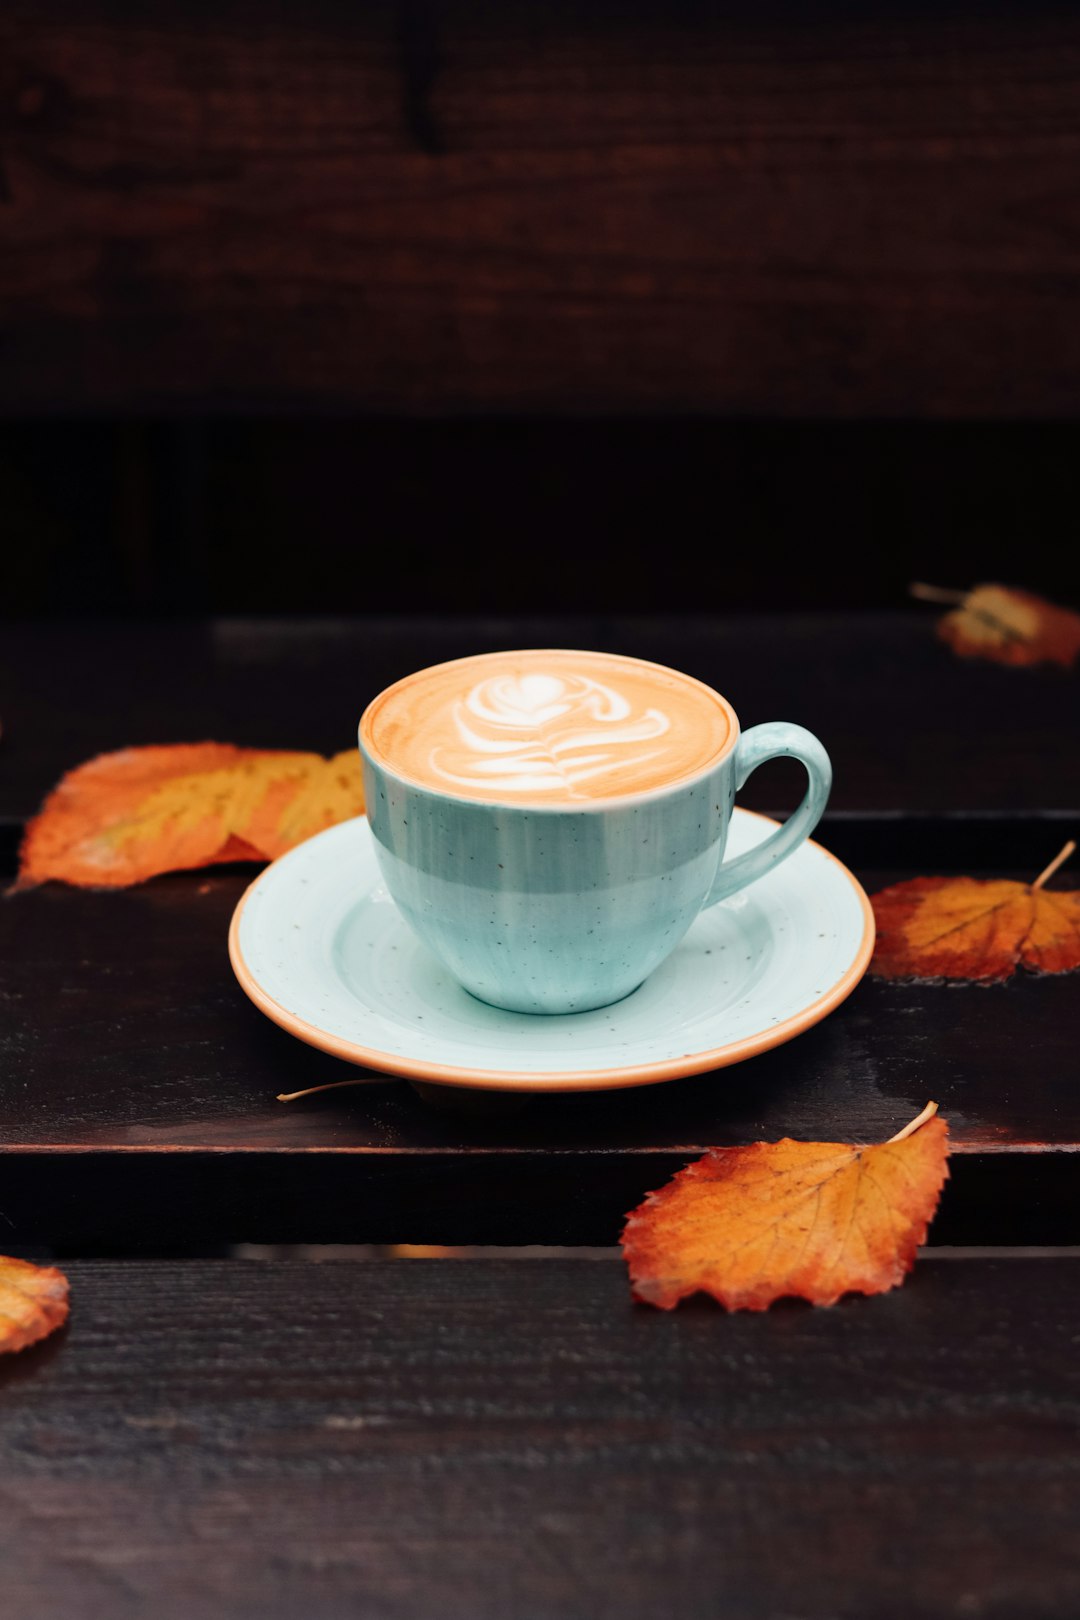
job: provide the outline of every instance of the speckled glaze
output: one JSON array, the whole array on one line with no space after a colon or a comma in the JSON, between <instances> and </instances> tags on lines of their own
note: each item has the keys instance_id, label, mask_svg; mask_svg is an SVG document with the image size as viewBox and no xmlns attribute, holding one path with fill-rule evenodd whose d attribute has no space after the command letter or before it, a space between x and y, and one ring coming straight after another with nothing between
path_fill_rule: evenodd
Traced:
<instances>
[{"instance_id":1,"label":"speckled glaze","mask_svg":"<svg viewBox=\"0 0 1080 1620\"><path fill-rule=\"evenodd\" d=\"M725 1069L791 1040L831 1012L856 986L866 969L875 940L871 904L850 872L811 839L756 883L700 913L679 945L636 992L617 1004L588 1012L546 1017L494 1008L469 994L410 929L383 882L368 821L361 817L334 826L298 845L261 872L236 907L229 936L230 957L240 985L260 1010L295 1037L348 1063L439 1085L525 1093L587 1091L645 1085ZM738 859L776 832L776 823L735 806L728 834L728 853Z\"/></svg>"},{"instance_id":2,"label":"speckled glaze","mask_svg":"<svg viewBox=\"0 0 1080 1620\"><path fill-rule=\"evenodd\" d=\"M537 1014L577 1013L616 1003L638 988L678 945L701 910L750 883L799 846L811 833L826 805L831 779L828 757L816 737L799 727L780 722L757 726L740 738L736 724L727 750L700 774L658 791L572 806L513 805L457 797L400 778L365 747L363 720L359 735L368 817L384 882L410 928L474 997L499 1008ZM803 761L811 783L796 815L761 845L724 866L722 862L736 792L756 766L782 754Z\"/></svg>"}]
</instances>

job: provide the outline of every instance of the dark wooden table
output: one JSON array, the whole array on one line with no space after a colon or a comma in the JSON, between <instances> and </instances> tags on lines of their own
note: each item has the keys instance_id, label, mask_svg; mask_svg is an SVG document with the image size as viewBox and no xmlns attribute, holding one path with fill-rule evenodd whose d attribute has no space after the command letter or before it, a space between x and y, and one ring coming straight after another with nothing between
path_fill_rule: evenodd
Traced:
<instances>
[{"instance_id":1,"label":"dark wooden table","mask_svg":"<svg viewBox=\"0 0 1080 1620\"><path fill-rule=\"evenodd\" d=\"M1080 1259L925 1261L900 1293L817 1312L799 1306L728 1318L693 1303L669 1317L630 1306L618 1262L78 1263L70 1267L78 1308L68 1333L0 1370L0 1557L5 1618L297 1620L298 1616L392 1620L684 1620L684 1616L832 1620L938 1620L938 1616L1073 1617L1080 1606L1080 1435L1075 1364L1080 1320Z\"/></svg>"},{"instance_id":2,"label":"dark wooden table","mask_svg":"<svg viewBox=\"0 0 1080 1620\"><path fill-rule=\"evenodd\" d=\"M1080 1594L1075 1259L935 1259L897 1295L817 1314L793 1305L751 1321L695 1305L668 1319L630 1306L620 1266L604 1262L248 1264L192 1258L242 1243L614 1244L623 1212L705 1146L781 1136L879 1139L936 1097L951 1124L956 1150L935 1244L1080 1243L1077 981L1023 978L994 989L862 984L835 1015L797 1041L741 1067L630 1093L536 1098L514 1113L440 1108L388 1077L284 1107L275 1094L356 1073L296 1043L258 1014L233 983L225 954L226 924L251 868L169 876L124 894L79 893L51 885L0 905L0 1246L71 1257L77 1312L68 1335L0 1369L0 1566L14 1574L14 1614L235 1616L904 1615L1074 1615ZM724 689L747 724L784 716L813 726L833 752L838 786L821 837L871 888L924 871L1033 876L1080 825L1075 676L960 663L932 638L932 616L917 610L882 616L453 622L354 620L127 627L8 627L0 638L0 826L11 865L21 823L64 769L98 751L139 742L204 739L333 750L349 745L361 707L387 681L426 662L505 644L593 645L674 663ZM799 782L779 765L757 773L744 802L788 810Z\"/></svg>"},{"instance_id":3,"label":"dark wooden table","mask_svg":"<svg viewBox=\"0 0 1080 1620\"><path fill-rule=\"evenodd\" d=\"M1080 1204L1075 1195L1080 1099L1074 1075L1080 1020L1075 981L1024 979L994 990L864 984L836 1014L798 1041L735 1069L627 1093L535 1098L522 1112L463 1113L453 1092L439 1112L403 1083L372 1072L365 1086L283 1107L275 1096L358 1072L296 1042L261 1017L236 988L223 954L229 917L252 868L172 875L130 892L101 895L48 886L0 906L7 1065L0 1096L0 1162L11 1241L75 1252L168 1251L227 1241L613 1243L622 1213L705 1146L782 1136L881 1138L935 1097L951 1121L958 1157L935 1237L950 1242L1080 1241ZM853 867L869 890L923 870L1034 875L1080 825L1075 680L1057 671L1014 671L958 661L932 637L932 616L916 609L893 616L610 621L223 623L199 627L10 629L3 638L0 810L12 832L66 767L98 751L132 743L205 738L332 751L350 745L363 703L390 679L430 661L499 645L586 644L673 662L725 690L747 724L780 716L811 724L834 754L837 790L821 839ZM770 765L754 776L743 802L788 810L801 788L796 770Z\"/></svg>"}]
</instances>

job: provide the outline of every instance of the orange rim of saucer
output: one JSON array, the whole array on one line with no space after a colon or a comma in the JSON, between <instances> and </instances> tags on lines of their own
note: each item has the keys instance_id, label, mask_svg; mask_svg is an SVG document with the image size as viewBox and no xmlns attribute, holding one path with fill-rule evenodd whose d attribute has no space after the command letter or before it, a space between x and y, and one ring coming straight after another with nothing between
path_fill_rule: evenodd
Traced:
<instances>
[{"instance_id":1,"label":"orange rim of saucer","mask_svg":"<svg viewBox=\"0 0 1080 1620\"><path fill-rule=\"evenodd\" d=\"M863 933L852 964L828 990L799 1012L761 1032L709 1049L643 1064L591 1070L473 1070L390 1053L334 1035L292 1013L262 989L243 958L238 938L243 911L254 890L292 850L277 858L248 886L234 910L228 937L229 959L244 994L273 1022L304 1043L350 1063L407 1079L476 1090L573 1091L620 1089L659 1083L730 1066L775 1048L814 1026L845 1000L864 976L873 951L876 934L874 913L864 889L846 865L815 840L805 840L838 868L854 890L863 914ZM777 828L780 824L756 811L740 811Z\"/></svg>"}]
</instances>

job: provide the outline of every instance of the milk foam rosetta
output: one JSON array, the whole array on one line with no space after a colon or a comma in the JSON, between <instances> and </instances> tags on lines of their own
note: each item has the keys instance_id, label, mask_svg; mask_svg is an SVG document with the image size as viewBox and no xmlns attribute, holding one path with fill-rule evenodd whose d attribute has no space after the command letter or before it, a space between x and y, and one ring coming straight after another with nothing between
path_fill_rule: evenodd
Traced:
<instances>
[{"instance_id":1,"label":"milk foam rosetta","mask_svg":"<svg viewBox=\"0 0 1080 1620\"><path fill-rule=\"evenodd\" d=\"M366 724L369 742L389 765L410 779L461 796L521 803L589 800L643 791L694 773L722 751L731 729L722 701L697 682L666 669L630 659L561 651L493 654L419 672L378 699Z\"/></svg>"}]
</instances>

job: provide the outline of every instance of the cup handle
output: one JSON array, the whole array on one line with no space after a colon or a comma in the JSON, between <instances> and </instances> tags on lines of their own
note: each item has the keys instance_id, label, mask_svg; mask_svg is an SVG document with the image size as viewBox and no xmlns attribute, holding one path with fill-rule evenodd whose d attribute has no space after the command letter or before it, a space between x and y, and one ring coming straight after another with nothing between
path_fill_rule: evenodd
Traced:
<instances>
[{"instance_id":1,"label":"cup handle","mask_svg":"<svg viewBox=\"0 0 1080 1620\"><path fill-rule=\"evenodd\" d=\"M801 726L785 722L771 722L754 726L740 738L736 753L736 789L741 790L751 773L765 761L778 757L792 757L804 764L809 780L807 792L798 808L784 825L751 851L721 864L703 909L725 898L766 873L800 846L815 828L826 806L832 781L831 763L823 746L813 734Z\"/></svg>"}]
</instances>

